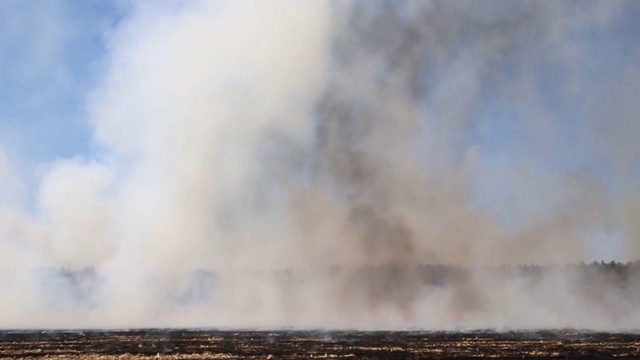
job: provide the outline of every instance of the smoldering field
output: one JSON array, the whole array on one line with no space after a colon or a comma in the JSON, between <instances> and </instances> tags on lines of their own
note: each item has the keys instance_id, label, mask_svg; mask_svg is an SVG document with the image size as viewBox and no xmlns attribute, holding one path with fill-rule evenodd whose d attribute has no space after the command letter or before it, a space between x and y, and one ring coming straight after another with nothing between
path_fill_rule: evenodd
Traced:
<instances>
[{"instance_id":1,"label":"smoldering field","mask_svg":"<svg viewBox=\"0 0 640 360\"><path fill-rule=\"evenodd\" d=\"M434 359L506 358L577 359L610 358L614 357L635 358L640 352L638 346L640 335L631 333L605 333L568 330L542 331L511 331L500 333L489 331L457 332L425 331L296 331L289 330L267 331L238 330L234 331L169 329L103 331L93 330L59 331L0 331L0 357L28 359L150 359L312 359L319 358L404 359L409 358Z\"/></svg>"},{"instance_id":2,"label":"smoldering field","mask_svg":"<svg viewBox=\"0 0 640 360\"><path fill-rule=\"evenodd\" d=\"M639 11L637 2L430 2L173 1L128 3L124 17L105 34L108 53L104 75L87 98L87 120L93 132L91 153L39 165L35 184L22 180L17 160L1 154L0 260L0 325L5 328L44 327L158 327L162 326L412 328L416 329L569 327L608 329L636 329L639 320L637 274L617 283L607 269L598 267L586 283L582 272L549 266L536 276L480 270L504 264L572 264L604 258L627 262L640 258L638 133L640 63L633 17ZM422 269L448 263L461 274L431 281ZM605 45L609 39L624 39L620 47Z\"/></svg>"}]
</instances>

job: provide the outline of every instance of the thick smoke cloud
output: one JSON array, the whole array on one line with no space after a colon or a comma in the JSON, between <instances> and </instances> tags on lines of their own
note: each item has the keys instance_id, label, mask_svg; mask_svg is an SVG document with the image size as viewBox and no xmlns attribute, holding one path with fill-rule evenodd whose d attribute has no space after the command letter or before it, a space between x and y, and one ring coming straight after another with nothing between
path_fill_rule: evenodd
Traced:
<instances>
[{"instance_id":1,"label":"thick smoke cloud","mask_svg":"<svg viewBox=\"0 0 640 360\"><path fill-rule=\"evenodd\" d=\"M41 165L34 212L18 194L27 190L12 173L10 160L0 151L0 184L16 191L0 191L0 282L5 290L0 299L8 311L0 312L0 327L222 326L457 327L630 327L640 314L632 313L622 323L619 314L632 308L622 296L595 302L580 292L576 274L551 270L540 281L522 276L501 277L491 272L447 273L427 285L415 268L427 264L454 264L463 268L485 265L592 261L594 243L587 240L600 230L621 233L618 261L638 258L636 142L638 106L633 98L638 81L637 51L621 63L623 75L594 75L608 60L592 56L589 33L614 34L629 11L640 11L632 2L377 2L281 1L269 2L137 2L108 36L109 68L87 103L94 142L91 156L63 159ZM496 200L502 190L507 200Z\"/></svg>"},{"instance_id":2,"label":"thick smoke cloud","mask_svg":"<svg viewBox=\"0 0 640 360\"><path fill-rule=\"evenodd\" d=\"M520 120L532 152L551 157L562 156L553 128L563 121L564 114L545 113L538 76L546 67L555 66L569 71L559 88L569 87L578 80L569 65L579 66L582 56L572 32L595 31L608 24L607 14L615 13L617 9L579 9L566 3L554 5L506 5L502 3L452 5L435 2L401 4L383 1L377 5L356 3L342 20L332 43L332 72L325 91L318 104L314 144L304 156L310 156L313 178L347 220L354 256L364 256L369 262L382 255L382 262L450 262L466 264L541 261L579 261L589 256L584 247L584 237L596 227L609 209L604 208L600 179L573 171L560 172L550 184L535 184L534 177L544 177L537 163L544 159L529 158L509 171L510 181L526 189L540 185L541 196L549 198L546 210L526 216L517 226L517 231L505 231L492 214L478 210L471 200L478 174L482 171L478 153L484 151L480 137L488 119L479 115L499 98L508 110L524 106L529 113ZM317 205L314 199L308 203L313 218L317 218ZM343 253L345 248L331 247Z\"/></svg>"}]
</instances>

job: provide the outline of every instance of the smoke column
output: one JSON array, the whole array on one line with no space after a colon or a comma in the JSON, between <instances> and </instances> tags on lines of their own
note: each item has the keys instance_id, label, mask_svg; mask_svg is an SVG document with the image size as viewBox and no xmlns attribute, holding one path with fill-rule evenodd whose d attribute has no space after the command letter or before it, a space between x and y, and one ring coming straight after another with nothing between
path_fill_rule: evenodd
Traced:
<instances>
[{"instance_id":1,"label":"smoke column","mask_svg":"<svg viewBox=\"0 0 640 360\"><path fill-rule=\"evenodd\" d=\"M601 308L575 292L574 279L565 273L550 274L536 284L521 278L504 279L479 272L450 286L423 287L415 273L403 269L426 264L451 264L462 267L525 263L573 263L596 260L604 247L619 262L639 259L638 197L640 108L634 96L640 89L638 30L623 24L640 11L636 2L382 1L244 1L136 2L106 38L108 50L107 71L87 97L88 121L92 130L92 153L39 165L39 182L32 188L20 180L10 157L0 150L0 305L0 327L279 326L448 329L458 327L633 327L640 318L625 298L612 295ZM636 47L615 61L593 51L601 41L624 33Z\"/></svg>"}]
</instances>

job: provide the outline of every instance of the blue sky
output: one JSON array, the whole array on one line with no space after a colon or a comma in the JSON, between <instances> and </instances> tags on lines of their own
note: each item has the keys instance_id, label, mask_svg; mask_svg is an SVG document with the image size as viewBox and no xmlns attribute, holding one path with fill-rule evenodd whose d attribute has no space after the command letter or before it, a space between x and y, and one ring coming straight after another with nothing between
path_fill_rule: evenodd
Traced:
<instances>
[{"instance_id":1,"label":"blue sky","mask_svg":"<svg viewBox=\"0 0 640 360\"><path fill-rule=\"evenodd\" d=\"M90 129L87 123L86 104L87 96L105 70L106 40L110 31L123 16L123 9L114 2L106 1L78 1L56 0L44 2L40 1L9 1L0 2L0 141L13 161L27 176L35 165L62 157L84 156L91 147Z\"/></svg>"},{"instance_id":2,"label":"blue sky","mask_svg":"<svg viewBox=\"0 0 640 360\"><path fill-rule=\"evenodd\" d=\"M518 103L511 102L502 94L489 99L479 115L487 126L476 136L487 152L487 159L500 166L512 166L520 162L534 161L548 176L591 168L607 181L612 181L611 158L600 153L598 148L588 143L583 130L588 126L590 113L599 101L607 101L602 96L605 87L623 81L629 68L638 68L640 45L640 24L635 20L640 14L637 7L630 7L613 21L611 27L600 29L587 26L573 35L574 41L582 46L580 62L549 62L535 69L534 77L539 99L521 98ZM530 115L541 109L554 119L551 132L556 139L549 139L548 149L540 149L535 141L540 139L528 133L531 129L521 126L531 121ZM576 88L567 90L565 85L572 80L567 78L570 71L576 72L580 82ZM613 123L617 119L607 119ZM611 182L612 187L619 185Z\"/></svg>"},{"instance_id":3,"label":"blue sky","mask_svg":"<svg viewBox=\"0 0 640 360\"><path fill-rule=\"evenodd\" d=\"M55 0L44 3L34 0L13 1L6 0L1 3L0 20L0 139L9 153L32 165L57 158L86 154L91 148L90 131L85 107L87 97L105 71L108 39L110 33L126 13L122 1L87 1ZM591 29L575 34L576 40L586 46L584 54L589 60L575 65L587 82L576 92L567 96L561 90L566 63L549 64L535 75L546 110L564 119L555 130L578 141L567 142L559 152L566 153L570 161L548 162L547 166L576 167L599 160L590 154L574 133L583 115L581 106L587 96L595 91L601 82L624 77L624 69L637 59L640 29L637 19L638 9L634 8L616 19L612 27L606 31ZM493 96L477 116L486 118L487 127L479 134L474 135L491 151L502 152L508 147L510 161L518 161L520 156L536 155L524 143L514 146L513 142L526 139L518 125L518 118L527 112L526 104L506 104L503 98Z\"/></svg>"}]
</instances>

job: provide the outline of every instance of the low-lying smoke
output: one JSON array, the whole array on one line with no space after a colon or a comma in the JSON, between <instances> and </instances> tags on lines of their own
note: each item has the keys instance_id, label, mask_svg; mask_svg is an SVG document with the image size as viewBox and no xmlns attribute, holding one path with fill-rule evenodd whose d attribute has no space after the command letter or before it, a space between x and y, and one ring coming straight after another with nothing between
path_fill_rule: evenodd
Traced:
<instances>
[{"instance_id":1,"label":"low-lying smoke","mask_svg":"<svg viewBox=\"0 0 640 360\"><path fill-rule=\"evenodd\" d=\"M638 61L628 60L616 81L594 87L603 60L590 53L594 34L610 34L635 2L384 1L280 1L139 2L107 38L110 66L87 103L94 139L92 155L43 164L33 212L28 210L24 187L12 173L10 161L0 151L0 297L1 327L285 326L402 328L509 327L632 327L640 317L627 296L610 291L606 300L590 301L573 272L555 271L538 278L470 269L479 266L521 263L575 263L597 257L592 235L603 231L618 242L616 258L625 262L639 257L636 190L637 114ZM448 263L460 268L432 267L426 276L420 267ZM611 290L604 284L589 291ZM621 309L631 312L621 320Z\"/></svg>"}]
</instances>

